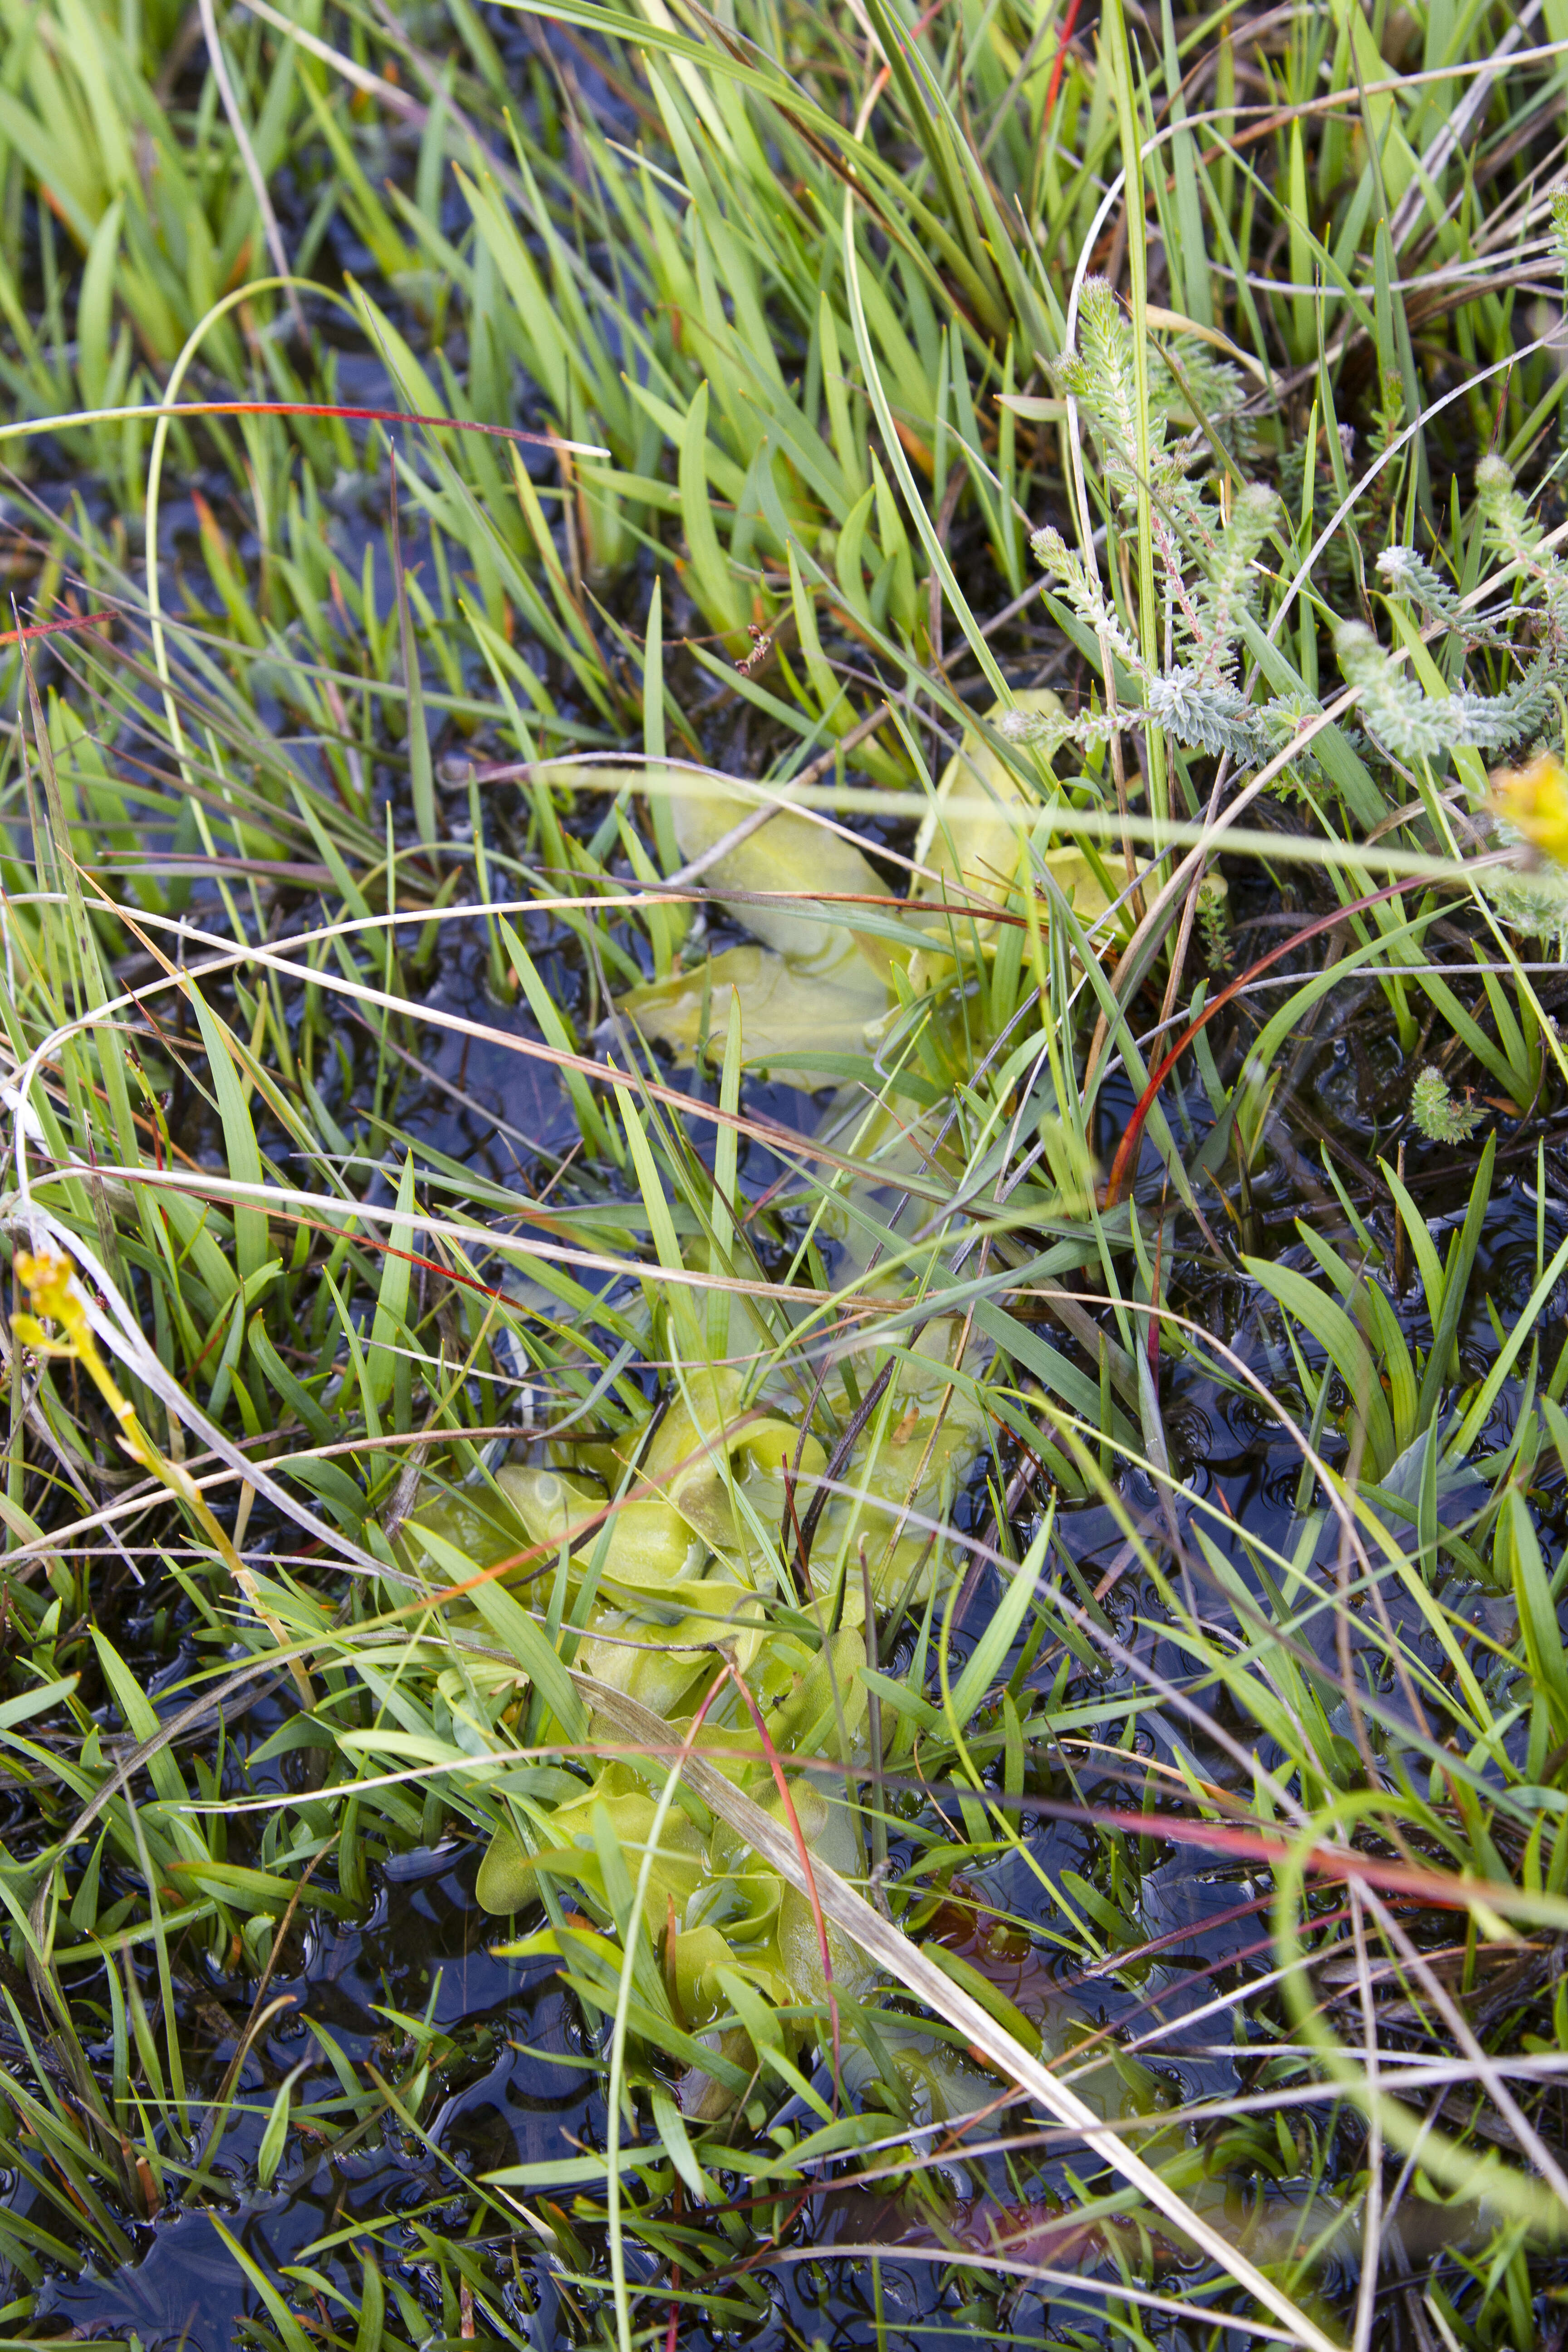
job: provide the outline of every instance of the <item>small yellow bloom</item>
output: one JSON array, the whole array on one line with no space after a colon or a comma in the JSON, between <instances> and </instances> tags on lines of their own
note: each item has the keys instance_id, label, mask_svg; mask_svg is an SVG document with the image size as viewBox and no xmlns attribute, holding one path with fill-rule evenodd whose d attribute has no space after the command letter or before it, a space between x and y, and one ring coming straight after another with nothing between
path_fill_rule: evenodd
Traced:
<instances>
[{"instance_id":1,"label":"small yellow bloom","mask_svg":"<svg viewBox=\"0 0 1568 2352\"><path fill-rule=\"evenodd\" d=\"M86 1303L69 1260L47 1249L37 1255L18 1248L12 1262L16 1277L27 1292L37 1314L16 1313L12 1327L22 1342L41 1353L75 1359L94 1382L119 1423L126 1447L142 1465L163 1476L162 1459L140 1428L130 1401L124 1396L98 1348L88 1320ZM38 1316L63 1328L64 1339L51 1341L38 1319Z\"/></svg>"},{"instance_id":2,"label":"small yellow bloom","mask_svg":"<svg viewBox=\"0 0 1568 2352\"><path fill-rule=\"evenodd\" d=\"M43 1317L64 1323L69 1330L82 1319L80 1303L72 1291L73 1270L67 1259L47 1251L37 1255L24 1250L15 1252L14 1268L17 1279L30 1294L33 1307Z\"/></svg>"},{"instance_id":3,"label":"small yellow bloom","mask_svg":"<svg viewBox=\"0 0 1568 2352\"><path fill-rule=\"evenodd\" d=\"M125 1451L184 1505L280 1649L291 1651L291 1635L263 1601L254 1576L184 1465L167 1460L142 1427L131 1401L122 1393L98 1347L88 1318L87 1300L69 1259L47 1248L36 1254L21 1248L13 1253L15 1281L28 1296L35 1313L14 1312L13 1330L22 1344L47 1356L74 1358L95 1384L116 1422ZM308 1712L315 1707L315 1693L300 1659L290 1654L289 1666ZM63 1328L64 1339L51 1339L44 1328L45 1321Z\"/></svg>"},{"instance_id":4,"label":"small yellow bloom","mask_svg":"<svg viewBox=\"0 0 1568 2352\"><path fill-rule=\"evenodd\" d=\"M1541 754L1521 770L1499 770L1491 775L1493 810L1537 849L1559 864L1568 866L1568 772L1555 754Z\"/></svg>"}]
</instances>

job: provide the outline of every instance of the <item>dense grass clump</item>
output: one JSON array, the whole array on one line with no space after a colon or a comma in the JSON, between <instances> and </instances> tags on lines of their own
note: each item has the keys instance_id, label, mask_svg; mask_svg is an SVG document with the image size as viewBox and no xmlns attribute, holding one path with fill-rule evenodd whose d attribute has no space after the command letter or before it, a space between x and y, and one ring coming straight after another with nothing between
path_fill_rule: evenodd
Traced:
<instances>
[{"instance_id":1,"label":"dense grass clump","mask_svg":"<svg viewBox=\"0 0 1568 2352\"><path fill-rule=\"evenodd\" d=\"M0 1511L0 2318L5 2341L309 2347L1094 2344L1482 2351L1562 2342L1568 2285L1568 776L1566 8L1342 0L1192 17L1072 0L635 0L631 5L40 0L10 9L0 94L1 530L14 614L0 647L5 1457Z\"/></svg>"}]
</instances>

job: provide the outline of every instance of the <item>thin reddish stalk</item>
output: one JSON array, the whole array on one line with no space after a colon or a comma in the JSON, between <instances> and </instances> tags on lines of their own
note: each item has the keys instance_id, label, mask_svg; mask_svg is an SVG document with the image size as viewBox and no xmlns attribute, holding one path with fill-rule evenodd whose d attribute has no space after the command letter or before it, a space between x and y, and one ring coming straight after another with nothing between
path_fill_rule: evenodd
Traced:
<instances>
[{"instance_id":1,"label":"thin reddish stalk","mask_svg":"<svg viewBox=\"0 0 1568 2352\"><path fill-rule=\"evenodd\" d=\"M47 636L54 634L93 626L99 624L110 622L118 616L112 611L101 610L97 612L18 627L0 632L0 646Z\"/></svg>"},{"instance_id":2,"label":"thin reddish stalk","mask_svg":"<svg viewBox=\"0 0 1568 2352\"><path fill-rule=\"evenodd\" d=\"M1530 1908L1531 1898L1509 1883L1366 1854L1358 1849L1314 1843L1303 1857L1303 1867L1310 1876L1328 1883L1362 1884L1381 1892L1409 1895L1435 1908L1461 1911L1478 1901L1501 1913ZM1292 1837L1241 1822L1226 1823L1154 1812L1030 1800L1030 1811L1044 1817L1142 1835L1256 1863L1276 1864L1289 1859L1300 1850ZM1121 1967L1138 1955L1115 1955L1114 1965Z\"/></svg>"},{"instance_id":3,"label":"thin reddish stalk","mask_svg":"<svg viewBox=\"0 0 1568 2352\"><path fill-rule=\"evenodd\" d=\"M752 1719L777 1790L802 1867L817 1938L831 2023L835 2102L839 2098L841 2078L841 2045L840 2019L835 1990L826 1922L820 1905L811 1858L780 1758L761 1711L738 1667L727 1654L722 1654L724 1669L740 1694Z\"/></svg>"},{"instance_id":4,"label":"thin reddish stalk","mask_svg":"<svg viewBox=\"0 0 1568 2352\"><path fill-rule=\"evenodd\" d=\"M1434 887L1430 876L1405 877L1375 892L1333 910L1295 932L1220 990L1156 1066L1118 1148L1102 1196L1101 1207L1109 1211L1124 1197L1140 1147L1143 1127L1165 1077L1208 1022L1233 998L1291 950L1356 915L1411 890Z\"/></svg>"},{"instance_id":5,"label":"thin reddish stalk","mask_svg":"<svg viewBox=\"0 0 1568 2352\"><path fill-rule=\"evenodd\" d=\"M1041 122L1047 122L1054 111L1065 69L1066 61L1079 12L1080 0L1070 0L1060 37Z\"/></svg>"}]
</instances>

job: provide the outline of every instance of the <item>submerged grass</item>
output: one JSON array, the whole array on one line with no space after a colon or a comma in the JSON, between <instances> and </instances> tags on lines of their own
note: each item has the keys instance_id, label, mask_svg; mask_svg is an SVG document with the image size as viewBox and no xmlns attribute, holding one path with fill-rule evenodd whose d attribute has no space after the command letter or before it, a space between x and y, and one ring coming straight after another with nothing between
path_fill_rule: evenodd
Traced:
<instances>
[{"instance_id":1,"label":"submerged grass","mask_svg":"<svg viewBox=\"0 0 1568 2352\"><path fill-rule=\"evenodd\" d=\"M1562 341L1568 244L1563 5L1226 9L734 5L121 7L49 0L9 17L0 105L6 636L1 649L6 1245L0 2154L0 2318L6 2339L345 2345L1037 2342L1491 2347L1563 2339L1568 1883L1568 1211Z\"/></svg>"}]
</instances>

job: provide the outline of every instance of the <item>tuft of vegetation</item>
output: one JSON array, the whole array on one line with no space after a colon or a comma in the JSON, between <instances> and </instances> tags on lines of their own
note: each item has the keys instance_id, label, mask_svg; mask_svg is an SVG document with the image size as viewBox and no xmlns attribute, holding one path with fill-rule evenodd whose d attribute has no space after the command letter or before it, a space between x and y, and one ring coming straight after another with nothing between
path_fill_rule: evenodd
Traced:
<instances>
[{"instance_id":1,"label":"tuft of vegetation","mask_svg":"<svg viewBox=\"0 0 1568 2352\"><path fill-rule=\"evenodd\" d=\"M1411 1117L1423 1136L1431 1141L1456 1144L1467 1143L1484 1118L1485 1112L1456 1104L1440 1069L1430 1064L1419 1071L1411 1093Z\"/></svg>"},{"instance_id":2,"label":"tuft of vegetation","mask_svg":"<svg viewBox=\"0 0 1568 2352\"><path fill-rule=\"evenodd\" d=\"M11 5L0 104L0 531L13 622L0 642L5 1459L0 1506L0 2310L5 2339L317 2347L1094 2344L1482 2351L1561 2340L1568 2222L1568 1662L1563 1617L1568 1508L1568 565L1565 562L1568 12L1355 0L1196 16L1066 0L251 0Z\"/></svg>"}]
</instances>

